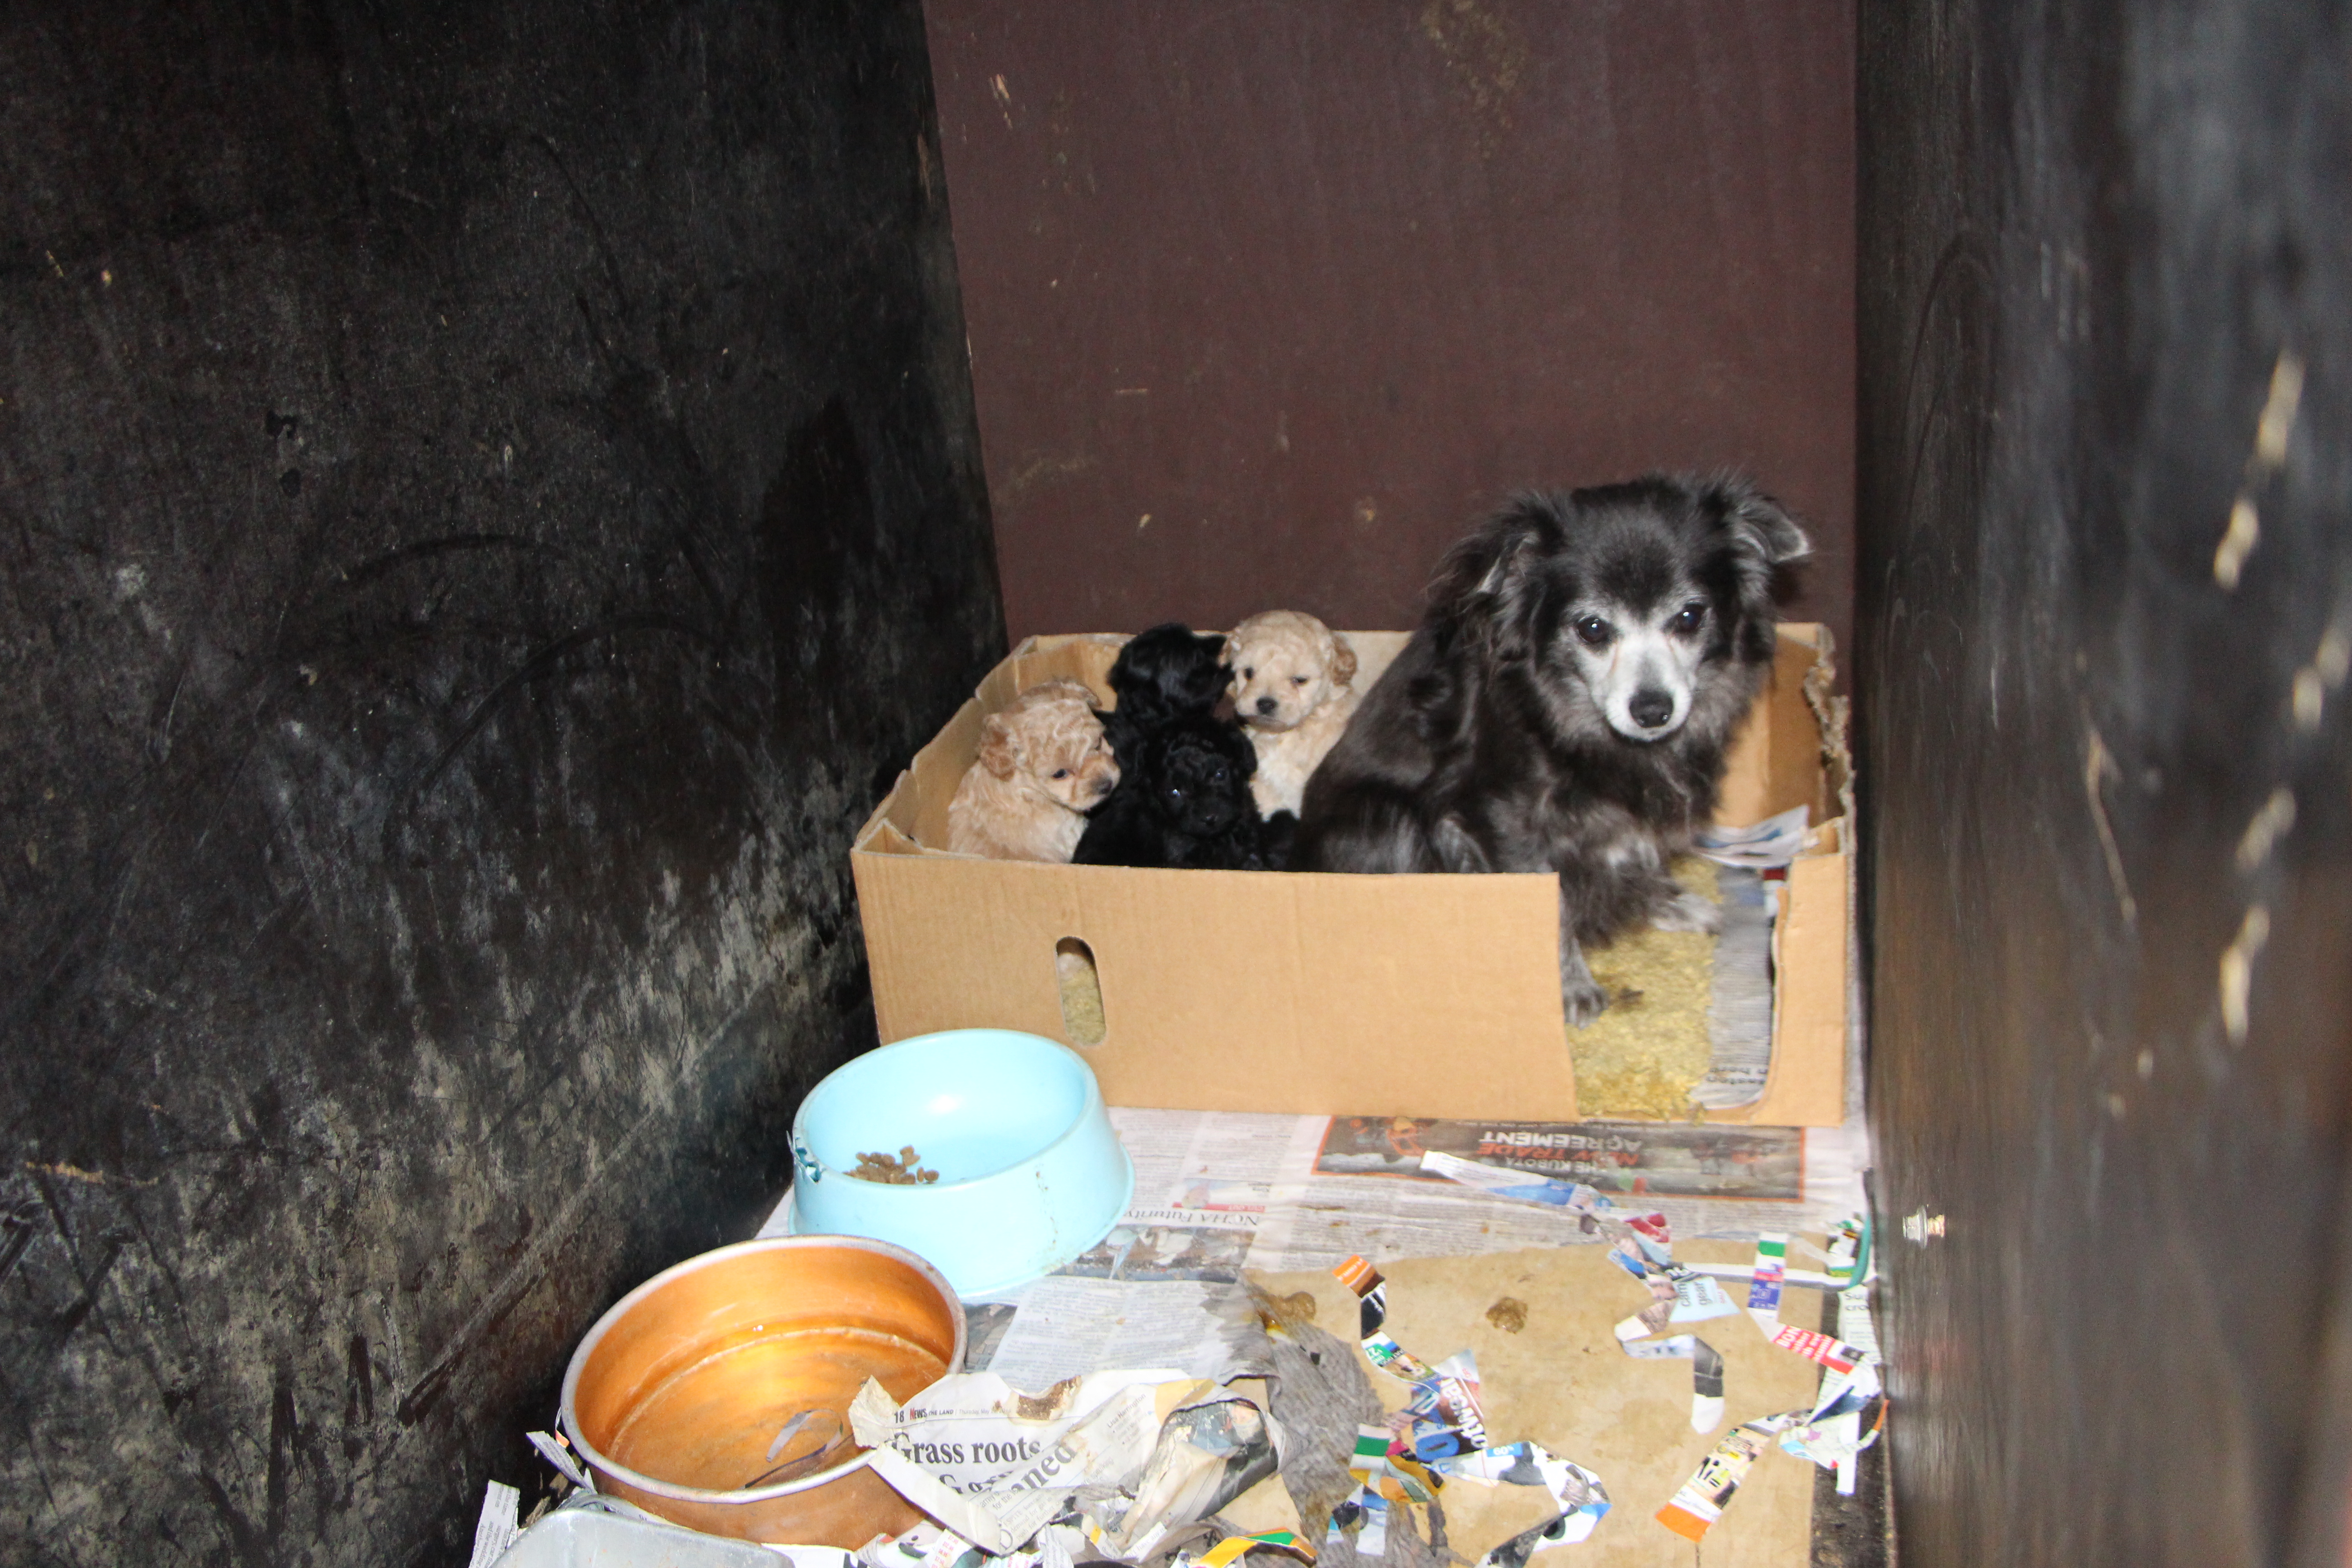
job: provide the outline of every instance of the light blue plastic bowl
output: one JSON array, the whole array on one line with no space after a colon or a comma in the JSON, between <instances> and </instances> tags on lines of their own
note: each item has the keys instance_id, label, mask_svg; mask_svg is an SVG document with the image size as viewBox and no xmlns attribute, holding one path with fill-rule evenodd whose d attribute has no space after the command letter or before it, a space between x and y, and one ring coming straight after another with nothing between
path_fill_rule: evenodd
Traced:
<instances>
[{"instance_id":1,"label":"light blue plastic bowl","mask_svg":"<svg viewBox=\"0 0 2352 1568\"><path fill-rule=\"evenodd\" d=\"M1096 1078L1080 1056L1056 1042L1018 1031L963 1028L913 1037L864 1054L826 1077L803 1100L792 1130L795 1174L792 1233L863 1236L894 1243L929 1260L964 1300L992 1294L1037 1278L1084 1254L1110 1233L1128 1206L1134 1184L1133 1166L1111 1125ZM898 1186L850 1177L860 1152L894 1154L910 1144L921 1167L940 1173L936 1184Z\"/></svg>"}]
</instances>

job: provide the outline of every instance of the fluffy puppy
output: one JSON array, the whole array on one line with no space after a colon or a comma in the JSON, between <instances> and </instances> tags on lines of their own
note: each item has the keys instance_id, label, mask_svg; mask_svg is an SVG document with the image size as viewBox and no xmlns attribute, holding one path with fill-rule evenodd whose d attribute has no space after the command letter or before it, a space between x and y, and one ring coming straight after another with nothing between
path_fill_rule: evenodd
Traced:
<instances>
[{"instance_id":1,"label":"fluffy puppy","mask_svg":"<svg viewBox=\"0 0 2352 1568\"><path fill-rule=\"evenodd\" d=\"M1808 553L1807 539L1784 510L1742 478L1652 475L1628 483L1517 498L1455 546L1440 564L1423 621L1307 785L1292 864L1295 868L1355 872L1557 871L1560 884L1559 968L1565 1016L1580 1027L1600 1015L1607 1002L1581 952L1645 918L1663 929L1716 929L1720 911L1677 888L1665 868L1715 811L1727 745L1770 669L1775 642L1772 590L1776 569Z\"/></svg>"},{"instance_id":2,"label":"fluffy puppy","mask_svg":"<svg viewBox=\"0 0 2352 1568\"><path fill-rule=\"evenodd\" d=\"M1252 788L1261 812L1298 811L1307 781L1341 735L1360 700L1352 684L1358 659L1349 643L1315 616L1294 611L1270 611L1245 618L1228 635L1223 654L1235 715L1246 728L1258 757Z\"/></svg>"},{"instance_id":3,"label":"fluffy puppy","mask_svg":"<svg viewBox=\"0 0 2352 1568\"><path fill-rule=\"evenodd\" d=\"M1225 639L1212 634L1196 634L1179 623L1165 623L1136 635L1122 648L1107 677L1117 701L1103 721L1114 753L1123 770L1132 766L1136 746L1142 738L1183 718L1211 714L1224 688L1227 674L1220 660Z\"/></svg>"},{"instance_id":4,"label":"fluffy puppy","mask_svg":"<svg viewBox=\"0 0 2352 1568\"><path fill-rule=\"evenodd\" d=\"M1112 793L1120 777L1087 687L1075 680L1055 679L1034 686L984 721L977 757L960 783L949 808L950 850L996 858L1067 862L1086 828L1086 813Z\"/></svg>"},{"instance_id":5,"label":"fluffy puppy","mask_svg":"<svg viewBox=\"0 0 2352 1568\"><path fill-rule=\"evenodd\" d=\"M1231 869L1276 869L1248 784L1256 763L1254 749L1236 727L1202 713L1174 721L1140 739L1120 788L1090 817L1074 856L1076 863L1158 868Z\"/></svg>"}]
</instances>

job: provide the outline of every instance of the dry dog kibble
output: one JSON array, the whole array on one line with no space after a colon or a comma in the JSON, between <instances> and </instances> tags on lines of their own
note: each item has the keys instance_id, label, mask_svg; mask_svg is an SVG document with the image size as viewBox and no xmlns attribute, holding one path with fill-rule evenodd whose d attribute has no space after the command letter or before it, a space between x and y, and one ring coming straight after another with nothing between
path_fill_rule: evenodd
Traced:
<instances>
[{"instance_id":1,"label":"dry dog kibble","mask_svg":"<svg viewBox=\"0 0 2352 1568\"><path fill-rule=\"evenodd\" d=\"M887 1184L929 1184L939 1181L939 1172L918 1168L919 1157L914 1146L903 1146L897 1155L871 1152L857 1153L858 1165L847 1174L856 1179Z\"/></svg>"}]
</instances>

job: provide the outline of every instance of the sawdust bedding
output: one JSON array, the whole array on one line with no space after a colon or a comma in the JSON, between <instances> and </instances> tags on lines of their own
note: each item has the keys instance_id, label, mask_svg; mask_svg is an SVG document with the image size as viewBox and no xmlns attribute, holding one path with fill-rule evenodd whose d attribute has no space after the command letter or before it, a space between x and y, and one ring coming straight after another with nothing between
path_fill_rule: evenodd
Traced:
<instances>
[{"instance_id":1,"label":"sawdust bedding","mask_svg":"<svg viewBox=\"0 0 2352 1568\"><path fill-rule=\"evenodd\" d=\"M1587 963L1612 1000L1608 1008L1586 1029L1569 1031L1580 1109L1586 1117L1689 1121L1696 1112L1688 1093L1708 1071L1713 1058L1709 1023L1717 938L1704 933L1662 931L1644 925L1607 946L1588 948ZM1713 862L1691 856L1671 868L1678 883L1720 905L1724 899Z\"/></svg>"},{"instance_id":2,"label":"sawdust bedding","mask_svg":"<svg viewBox=\"0 0 2352 1568\"><path fill-rule=\"evenodd\" d=\"M1697 1114L1688 1094L1709 1070L1713 1057L1709 1024L1717 938L1704 933L1663 931L1643 925L1607 946L1587 949L1589 966L1611 997L1611 1005L1586 1029L1569 1031L1580 1107L1586 1117L1690 1121ZM1059 970L1065 1018L1080 1037L1101 1038L1100 994L1088 964L1065 962ZM1713 863L1695 856L1675 862L1672 872L1683 886L1719 904L1724 899Z\"/></svg>"}]
</instances>

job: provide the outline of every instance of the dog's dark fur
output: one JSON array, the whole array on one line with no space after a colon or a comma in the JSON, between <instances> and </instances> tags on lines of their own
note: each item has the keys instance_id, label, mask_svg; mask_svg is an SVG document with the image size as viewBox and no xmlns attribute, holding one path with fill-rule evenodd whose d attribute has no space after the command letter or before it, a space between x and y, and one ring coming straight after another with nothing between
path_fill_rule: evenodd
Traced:
<instances>
[{"instance_id":1,"label":"dog's dark fur","mask_svg":"<svg viewBox=\"0 0 2352 1568\"><path fill-rule=\"evenodd\" d=\"M1676 887L1665 865L1713 816L1727 743L1770 668L1775 641L1772 590L1777 568L1806 553L1806 539L1784 510L1742 479L1651 476L1625 484L1519 497L1454 547L1439 565L1423 623L1371 691L1307 788L1292 868L1361 872L1557 871L1561 889L1560 973L1567 1017L1580 1027L1607 1005L1580 952L1645 918L1669 929L1713 929L1718 911Z\"/></svg>"},{"instance_id":2,"label":"dog's dark fur","mask_svg":"<svg viewBox=\"0 0 2352 1568\"><path fill-rule=\"evenodd\" d=\"M1248 783L1255 765L1255 748L1236 725L1196 713L1159 728L1135 742L1135 763L1110 796L1092 813L1073 858L1079 864L1217 869L1279 869L1278 857L1273 859ZM1284 812L1277 818L1286 828L1292 818Z\"/></svg>"},{"instance_id":3,"label":"dog's dark fur","mask_svg":"<svg viewBox=\"0 0 2352 1568\"><path fill-rule=\"evenodd\" d=\"M1122 648L1108 675L1117 706L1103 716L1106 736L1123 773L1131 767L1140 740L1183 719L1212 714L1230 677L1220 662L1224 638L1218 635L1195 634L1179 623L1165 623L1136 635Z\"/></svg>"}]
</instances>

